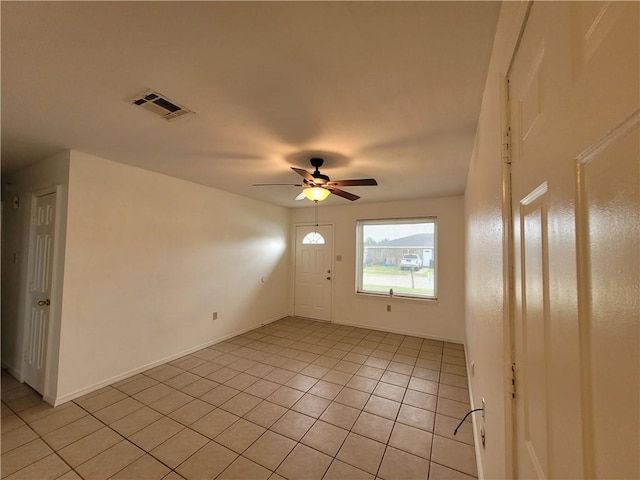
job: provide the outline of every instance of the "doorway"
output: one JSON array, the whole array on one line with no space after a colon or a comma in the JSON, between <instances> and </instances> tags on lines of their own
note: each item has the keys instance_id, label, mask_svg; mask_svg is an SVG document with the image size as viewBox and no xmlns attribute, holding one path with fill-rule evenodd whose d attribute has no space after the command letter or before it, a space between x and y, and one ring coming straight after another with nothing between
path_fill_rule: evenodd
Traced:
<instances>
[{"instance_id":1,"label":"doorway","mask_svg":"<svg viewBox=\"0 0 640 480\"><path fill-rule=\"evenodd\" d=\"M331 321L333 262L333 225L297 225L295 239L295 274L294 297L294 315L296 316L326 321Z\"/></svg>"}]
</instances>

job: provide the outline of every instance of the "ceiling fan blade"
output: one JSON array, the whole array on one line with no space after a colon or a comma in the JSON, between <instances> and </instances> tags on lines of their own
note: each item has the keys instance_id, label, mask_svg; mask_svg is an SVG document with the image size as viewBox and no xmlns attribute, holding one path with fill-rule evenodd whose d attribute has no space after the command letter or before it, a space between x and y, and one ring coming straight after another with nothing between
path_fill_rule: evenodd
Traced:
<instances>
[{"instance_id":1,"label":"ceiling fan blade","mask_svg":"<svg viewBox=\"0 0 640 480\"><path fill-rule=\"evenodd\" d=\"M354 201L360 198L360 197L351 193L332 187L328 187L328 189L331 193L336 195L347 199L351 201Z\"/></svg>"},{"instance_id":2,"label":"ceiling fan blade","mask_svg":"<svg viewBox=\"0 0 640 480\"><path fill-rule=\"evenodd\" d=\"M299 201L300 200L304 200L306 197L303 191L295 197L294 198L293 200Z\"/></svg>"},{"instance_id":3,"label":"ceiling fan blade","mask_svg":"<svg viewBox=\"0 0 640 480\"><path fill-rule=\"evenodd\" d=\"M302 184L280 183L279 183L262 183L258 184L253 184L253 186L293 186L300 187L304 185Z\"/></svg>"},{"instance_id":4,"label":"ceiling fan blade","mask_svg":"<svg viewBox=\"0 0 640 480\"><path fill-rule=\"evenodd\" d=\"M332 181L327 184L333 186L377 186L378 184L375 179L354 179L352 180L342 180Z\"/></svg>"},{"instance_id":5,"label":"ceiling fan blade","mask_svg":"<svg viewBox=\"0 0 640 480\"><path fill-rule=\"evenodd\" d=\"M303 169L292 167L291 168L291 169L310 182L313 183L315 182L315 179L310 173Z\"/></svg>"}]
</instances>

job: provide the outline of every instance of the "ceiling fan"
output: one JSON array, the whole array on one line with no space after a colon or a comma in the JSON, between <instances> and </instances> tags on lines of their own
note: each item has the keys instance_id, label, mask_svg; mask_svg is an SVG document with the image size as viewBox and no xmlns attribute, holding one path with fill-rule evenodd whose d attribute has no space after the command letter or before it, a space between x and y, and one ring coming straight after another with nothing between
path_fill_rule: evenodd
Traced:
<instances>
[{"instance_id":1,"label":"ceiling fan","mask_svg":"<svg viewBox=\"0 0 640 480\"><path fill-rule=\"evenodd\" d=\"M349 200L354 201L360 198L359 196L346 191L336 188L340 186L374 186L378 185L376 179L363 179L341 180L332 181L328 176L321 173L319 169L324 163L323 158L311 158L310 163L315 169L312 173L300 168L291 167L291 169L303 178L303 183L299 184L254 184L254 186L265 186L284 185L305 187L302 193L295 197L295 200L301 200L305 198L316 201L323 200L331 193Z\"/></svg>"}]
</instances>

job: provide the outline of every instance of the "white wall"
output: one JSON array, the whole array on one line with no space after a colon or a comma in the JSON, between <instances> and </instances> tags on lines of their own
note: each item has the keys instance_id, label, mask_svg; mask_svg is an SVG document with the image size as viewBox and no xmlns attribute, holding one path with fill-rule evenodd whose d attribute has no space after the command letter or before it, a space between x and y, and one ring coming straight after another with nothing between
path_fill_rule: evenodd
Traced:
<instances>
[{"instance_id":1,"label":"white wall","mask_svg":"<svg viewBox=\"0 0 640 480\"><path fill-rule=\"evenodd\" d=\"M464 227L463 196L380 203L348 203L345 199L345 205L331 207L320 204L318 212L319 223L333 223L335 240L334 251L332 322L348 324L458 342L464 342ZM356 220L365 219L412 217L418 216L436 216L437 220L438 302L359 295L355 294L356 230ZM314 223L314 207L293 210L291 223ZM342 262L334 261L337 254L342 256ZM385 310L388 304L392 305L391 313ZM292 235L292 245L295 239Z\"/></svg>"},{"instance_id":2,"label":"white wall","mask_svg":"<svg viewBox=\"0 0 640 480\"><path fill-rule=\"evenodd\" d=\"M3 178L2 203L2 365L17 377L21 377L22 361L23 325L22 321L25 316L27 296L27 269L32 193L61 186L57 200L57 208L59 219L58 241L54 246L54 254L59 264L54 263L54 268L52 282L50 342L54 347L48 351L48 363L51 380L57 377L58 351L61 297L63 274L62 262L64 258L67 192L69 169L69 152L66 151ZM44 391L47 396L55 396L55 381L45 383ZM19 208L13 208L13 200L16 195L19 199Z\"/></svg>"},{"instance_id":3,"label":"white wall","mask_svg":"<svg viewBox=\"0 0 640 480\"><path fill-rule=\"evenodd\" d=\"M61 402L157 363L231 335L287 315L289 311L288 279L289 269L288 239L290 222L289 210L82 153L71 151L65 275L57 401ZM218 311L218 320L212 321L213 311Z\"/></svg>"},{"instance_id":4,"label":"white wall","mask_svg":"<svg viewBox=\"0 0 640 480\"><path fill-rule=\"evenodd\" d=\"M473 407L480 408L482 397L486 399L485 426L487 442L484 449L480 447L479 428L482 416L473 416L477 424L475 443L480 454L479 478L510 478L510 436L508 383L510 379L510 372L508 307L505 296L506 242L503 238L503 192L502 132L504 80L520 27L526 4L522 2L504 2L499 19L482 105L474 151L470 165L465 194L466 236L466 335L468 362L475 362L475 373L470 379Z\"/></svg>"}]
</instances>

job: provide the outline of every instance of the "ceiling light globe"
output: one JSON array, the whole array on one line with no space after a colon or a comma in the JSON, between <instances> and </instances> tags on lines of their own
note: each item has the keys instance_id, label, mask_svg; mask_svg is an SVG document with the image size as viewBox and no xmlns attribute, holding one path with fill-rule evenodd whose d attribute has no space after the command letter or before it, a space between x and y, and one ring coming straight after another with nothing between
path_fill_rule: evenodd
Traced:
<instances>
[{"instance_id":1,"label":"ceiling light globe","mask_svg":"<svg viewBox=\"0 0 640 480\"><path fill-rule=\"evenodd\" d=\"M327 198L330 193L327 189L320 187L310 187L312 188L307 188L303 191L306 198L313 201L321 201Z\"/></svg>"}]
</instances>

